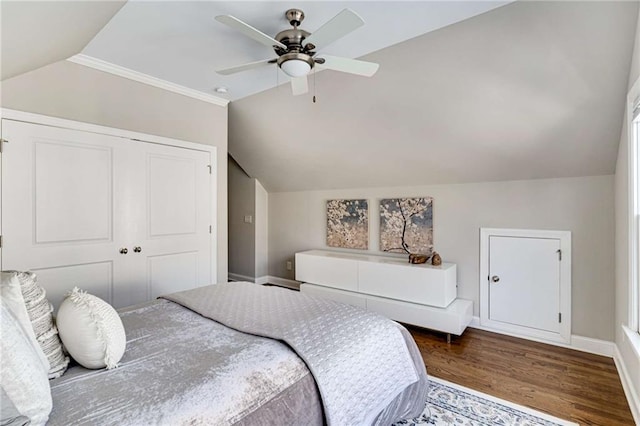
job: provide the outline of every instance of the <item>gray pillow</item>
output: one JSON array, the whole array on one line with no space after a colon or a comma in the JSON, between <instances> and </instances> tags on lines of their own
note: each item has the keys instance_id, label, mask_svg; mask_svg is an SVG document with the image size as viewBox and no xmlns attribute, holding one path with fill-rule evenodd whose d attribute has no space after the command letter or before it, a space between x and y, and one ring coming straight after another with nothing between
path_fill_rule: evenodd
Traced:
<instances>
[{"instance_id":1,"label":"gray pillow","mask_svg":"<svg viewBox=\"0 0 640 426\"><path fill-rule=\"evenodd\" d=\"M10 399L5 392L3 388L0 387L0 426L28 426L31 422L27 417L20 414Z\"/></svg>"}]
</instances>

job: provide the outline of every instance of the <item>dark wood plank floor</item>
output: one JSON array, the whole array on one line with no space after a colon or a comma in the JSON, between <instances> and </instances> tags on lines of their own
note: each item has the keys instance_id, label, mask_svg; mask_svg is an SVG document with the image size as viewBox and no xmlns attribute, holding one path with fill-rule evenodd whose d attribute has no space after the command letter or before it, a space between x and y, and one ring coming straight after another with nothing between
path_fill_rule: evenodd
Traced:
<instances>
[{"instance_id":1,"label":"dark wood plank floor","mask_svg":"<svg viewBox=\"0 0 640 426\"><path fill-rule=\"evenodd\" d=\"M613 360L609 358L474 329L467 329L461 337L452 336L452 342L447 344L446 335L415 327L407 326L416 341L424 359L428 374L519 404L584 425L634 425L633 419Z\"/></svg>"}]
</instances>

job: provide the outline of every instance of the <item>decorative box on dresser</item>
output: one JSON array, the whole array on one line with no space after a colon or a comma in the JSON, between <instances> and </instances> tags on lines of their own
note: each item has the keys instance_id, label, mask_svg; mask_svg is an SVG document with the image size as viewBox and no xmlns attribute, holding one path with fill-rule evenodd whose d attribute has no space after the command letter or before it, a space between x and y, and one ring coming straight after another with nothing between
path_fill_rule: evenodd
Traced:
<instances>
[{"instance_id":1,"label":"decorative box on dresser","mask_svg":"<svg viewBox=\"0 0 640 426\"><path fill-rule=\"evenodd\" d=\"M457 269L455 264L445 263L439 266L424 264L411 264L401 258L363 255L317 250L296 253L296 280L301 281L300 291L361 307L368 310L377 312L395 320L447 333L449 339L450 334L461 335L472 319L473 307L472 301L457 298Z\"/></svg>"}]
</instances>

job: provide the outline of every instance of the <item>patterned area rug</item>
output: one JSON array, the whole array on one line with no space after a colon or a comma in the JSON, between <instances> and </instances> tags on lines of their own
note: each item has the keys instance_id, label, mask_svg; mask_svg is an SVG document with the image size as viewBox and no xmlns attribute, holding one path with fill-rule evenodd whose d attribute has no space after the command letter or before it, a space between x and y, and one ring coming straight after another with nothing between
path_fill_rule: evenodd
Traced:
<instances>
[{"instance_id":1,"label":"patterned area rug","mask_svg":"<svg viewBox=\"0 0 640 426\"><path fill-rule=\"evenodd\" d=\"M535 410L506 401L430 376L430 387L424 411L419 417L412 419L407 419L397 422L392 426L435 425L476 426L487 425L534 426L534 425L553 426L561 425L566 426L578 424L560 419Z\"/></svg>"}]
</instances>

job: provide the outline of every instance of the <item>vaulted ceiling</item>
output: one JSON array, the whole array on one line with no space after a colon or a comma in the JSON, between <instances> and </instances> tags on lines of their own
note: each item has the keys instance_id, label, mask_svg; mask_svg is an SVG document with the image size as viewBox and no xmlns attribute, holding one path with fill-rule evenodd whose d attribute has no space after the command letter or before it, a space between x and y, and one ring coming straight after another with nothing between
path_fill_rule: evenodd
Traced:
<instances>
[{"instance_id":1,"label":"vaulted ceiling","mask_svg":"<svg viewBox=\"0 0 640 426\"><path fill-rule=\"evenodd\" d=\"M211 95L214 86L229 86L229 151L241 166L271 191L450 183L611 174L614 170L639 2L589 1L562 2L522 1L348 2L190 2L88 1L24 2L2 1L2 80L79 53ZM303 28L313 31L345 7L351 7L365 19L366 25L327 48L328 53L379 62L381 68L372 79L325 71L310 75L310 94L293 98L283 74L265 68L222 78L213 70L271 56L270 50L212 20L216 14L232 14L271 35L288 26L281 13L291 7L301 7L307 15Z\"/></svg>"},{"instance_id":2,"label":"vaulted ceiling","mask_svg":"<svg viewBox=\"0 0 640 426\"><path fill-rule=\"evenodd\" d=\"M0 2L1 73L0 81L67 58L80 52L124 5L125 1L112 0L108 1L5 1Z\"/></svg>"},{"instance_id":3,"label":"vaulted ceiling","mask_svg":"<svg viewBox=\"0 0 640 426\"><path fill-rule=\"evenodd\" d=\"M369 79L325 70L310 79L311 94L293 98L288 87L276 88L230 103L229 151L239 164L270 191L280 191L494 181L613 174L621 128L638 11L638 2L526 2L513 3L363 57L381 65L377 74ZM315 92L317 103L311 102Z\"/></svg>"}]
</instances>

